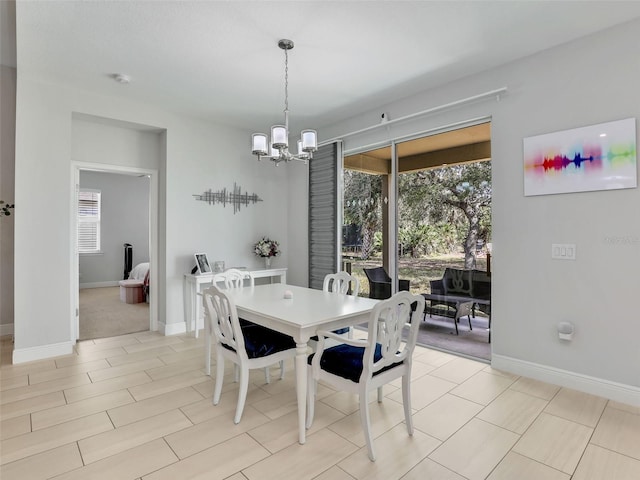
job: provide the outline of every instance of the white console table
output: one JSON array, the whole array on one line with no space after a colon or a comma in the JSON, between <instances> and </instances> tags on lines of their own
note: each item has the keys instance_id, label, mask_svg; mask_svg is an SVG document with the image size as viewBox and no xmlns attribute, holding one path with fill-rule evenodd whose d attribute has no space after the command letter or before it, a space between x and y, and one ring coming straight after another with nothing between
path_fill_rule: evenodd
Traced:
<instances>
[{"instance_id":1,"label":"white console table","mask_svg":"<svg viewBox=\"0 0 640 480\"><path fill-rule=\"evenodd\" d=\"M202 303L198 297L204 287L222 280L216 280L216 274L204 274L200 275L190 274L184 274L183 289L184 314L187 333L190 333L193 326L194 337L198 338L198 322L202 315ZM247 270L252 274L254 278L270 278L272 283L278 277L280 283L286 283L286 278L287 268L270 268L266 269Z\"/></svg>"}]
</instances>

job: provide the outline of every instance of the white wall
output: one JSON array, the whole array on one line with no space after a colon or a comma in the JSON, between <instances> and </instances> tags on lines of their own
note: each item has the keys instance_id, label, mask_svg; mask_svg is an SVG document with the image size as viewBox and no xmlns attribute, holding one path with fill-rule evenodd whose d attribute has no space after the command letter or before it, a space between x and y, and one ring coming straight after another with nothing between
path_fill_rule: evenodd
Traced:
<instances>
[{"instance_id":1,"label":"white wall","mask_svg":"<svg viewBox=\"0 0 640 480\"><path fill-rule=\"evenodd\" d=\"M74 342L70 325L73 317L71 229L73 118L79 114L132 123L164 130L160 176L158 295L160 328L171 333L184 331L182 284L183 274L191 270L194 251L205 251L214 259L226 260L227 265L259 266L259 262L252 254L252 245L261 235L269 235L281 241L283 251L288 252L287 187L285 168L276 169L267 163L257 163L247 150L248 140L246 132L168 113L151 106L69 89L64 86L23 76L18 72L16 144L16 204L20 205L21 215L16 218L16 242L15 261L20 267L15 274L15 340L14 361L19 362L69 352ZM212 206L194 200L193 195L211 189L232 188L234 181L251 193L256 192L264 201L247 207L235 215L230 207ZM31 235L36 225L48 233L44 236ZM47 275L32 276L33 271L47 272ZM113 164L120 165L121 159L114 159ZM38 302L32 301L37 292Z\"/></svg>"},{"instance_id":2,"label":"white wall","mask_svg":"<svg viewBox=\"0 0 640 480\"><path fill-rule=\"evenodd\" d=\"M15 138L15 107L16 69L2 65L0 65L0 199L10 204L14 202ZM0 218L0 335L12 334L13 329L14 307L14 284L13 280L14 270L14 229L15 209L10 216Z\"/></svg>"},{"instance_id":3,"label":"white wall","mask_svg":"<svg viewBox=\"0 0 640 480\"><path fill-rule=\"evenodd\" d=\"M492 117L493 223L493 365L533 377L640 405L640 324L633 300L640 290L638 271L640 267L640 189L578 193L531 197L523 196L523 137L631 117L640 118L640 92L637 86L640 70L639 20L584 39L404 100L319 130L320 140L330 138L378 123L379 112L388 112L392 119L506 86L509 92L498 103L494 100L478 102L346 139L346 150L486 115ZM577 261L559 261L550 259L551 243L576 243ZM304 242L307 217L301 215L304 207L297 205L298 214L290 227L290 242ZM559 341L556 328L559 321L569 321L575 324L575 338L570 343ZM304 266L293 265L292 277L304 275Z\"/></svg>"},{"instance_id":4,"label":"white wall","mask_svg":"<svg viewBox=\"0 0 640 480\"><path fill-rule=\"evenodd\" d=\"M118 281L123 279L124 269L124 242L132 245L133 260L132 267L141 262L149 262L149 205L150 185L148 176L137 176L102 172L80 171L80 188L94 189L101 191L101 254L80 255L79 262L80 288L87 288L109 284L117 285Z\"/></svg>"}]
</instances>

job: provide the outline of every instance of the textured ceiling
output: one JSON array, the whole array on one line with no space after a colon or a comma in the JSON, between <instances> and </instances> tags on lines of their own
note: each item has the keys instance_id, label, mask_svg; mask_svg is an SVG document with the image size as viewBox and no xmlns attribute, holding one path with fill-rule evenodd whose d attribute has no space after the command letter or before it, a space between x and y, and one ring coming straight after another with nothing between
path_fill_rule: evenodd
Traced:
<instances>
[{"instance_id":1,"label":"textured ceiling","mask_svg":"<svg viewBox=\"0 0 640 480\"><path fill-rule=\"evenodd\" d=\"M320 127L437 85L470 75L639 17L640 2L566 2L353 1L291 1L287 2L209 1L18 1L16 7L17 41L17 68L21 75L47 77L81 89L130 98L176 111L253 130L262 130L281 120L284 98L284 53L276 46L279 38L291 38L297 46L290 52L289 87L292 128ZM116 83L110 75L123 72L133 78L129 86ZM3 14L3 35L7 31Z\"/></svg>"}]
</instances>

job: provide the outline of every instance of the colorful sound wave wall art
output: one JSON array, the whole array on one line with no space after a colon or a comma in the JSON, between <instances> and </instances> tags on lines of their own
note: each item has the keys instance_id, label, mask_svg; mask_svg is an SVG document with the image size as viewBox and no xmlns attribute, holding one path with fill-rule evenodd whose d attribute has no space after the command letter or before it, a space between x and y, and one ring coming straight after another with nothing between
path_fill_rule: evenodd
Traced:
<instances>
[{"instance_id":1,"label":"colorful sound wave wall art","mask_svg":"<svg viewBox=\"0 0 640 480\"><path fill-rule=\"evenodd\" d=\"M637 188L636 118L622 120L524 138L524 196L603 190Z\"/></svg>"}]
</instances>

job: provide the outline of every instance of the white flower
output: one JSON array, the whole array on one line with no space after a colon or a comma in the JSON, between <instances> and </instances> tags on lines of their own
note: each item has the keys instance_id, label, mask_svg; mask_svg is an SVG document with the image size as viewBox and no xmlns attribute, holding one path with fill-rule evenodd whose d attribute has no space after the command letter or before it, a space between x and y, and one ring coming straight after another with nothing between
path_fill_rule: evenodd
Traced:
<instances>
[{"instance_id":1,"label":"white flower","mask_svg":"<svg viewBox=\"0 0 640 480\"><path fill-rule=\"evenodd\" d=\"M271 257L278 256L280 253L279 245L277 241L272 240L266 237L262 237L254 246L254 252L257 256L262 257Z\"/></svg>"}]
</instances>

